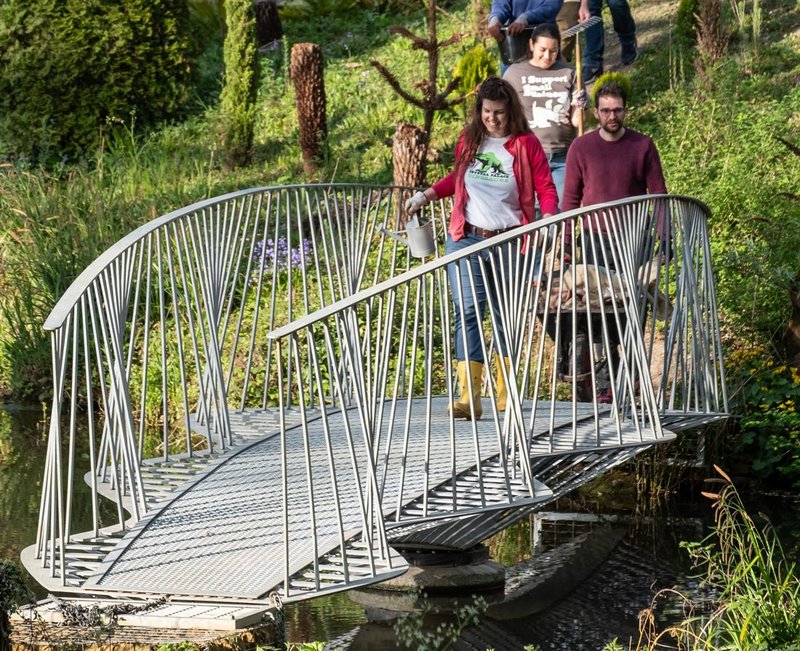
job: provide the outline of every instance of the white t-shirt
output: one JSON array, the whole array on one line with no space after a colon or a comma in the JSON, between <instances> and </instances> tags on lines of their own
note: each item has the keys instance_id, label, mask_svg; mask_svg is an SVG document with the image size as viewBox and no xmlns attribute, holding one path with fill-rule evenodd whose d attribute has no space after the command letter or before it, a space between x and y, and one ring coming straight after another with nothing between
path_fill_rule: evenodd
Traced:
<instances>
[{"instance_id":1,"label":"white t-shirt","mask_svg":"<svg viewBox=\"0 0 800 651\"><path fill-rule=\"evenodd\" d=\"M517 185L513 169L513 157L503 146L509 137L497 138L485 137L474 159L465 172L465 187L468 197L466 205L466 221L474 226L491 230L500 230L519 225L521 221L521 213Z\"/></svg>"}]
</instances>

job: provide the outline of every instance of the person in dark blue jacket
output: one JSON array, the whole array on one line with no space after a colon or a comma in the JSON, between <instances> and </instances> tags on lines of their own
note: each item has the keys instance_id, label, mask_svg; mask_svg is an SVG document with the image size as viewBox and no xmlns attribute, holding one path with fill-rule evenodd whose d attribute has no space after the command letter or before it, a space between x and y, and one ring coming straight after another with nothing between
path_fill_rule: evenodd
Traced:
<instances>
[{"instance_id":1,"label":"person in dark blue jacket","mask_svg":"<svg viewBox=\"0 0 800 651\"><path fill-rule=\"evenodd\" d=\"M565 0L493 0L491 11L488 22L488 31L499 43L503 41L505 37L500 27L507 26L507 33L512 36L520 34L527 28L542 23L555 23L558 14ZM505 72L509 64L514 62L509 60L503 62L501 56L501 74Z\"/></svg>"},{"instance_id":2,"label":"person in dark blue jacket","mask_svg":"<svg viewBox=\"0 0 800 651\"><path fill-rule=\"evenodd\" d=\"M513 35L521 32L527 27L542 23L554 23L563 3L563 0L493 0L488 25L488 32L499 41L503 40L503 35L501 31L501 26L508 25L508 32Z\"/></svg>"}]
</instances>

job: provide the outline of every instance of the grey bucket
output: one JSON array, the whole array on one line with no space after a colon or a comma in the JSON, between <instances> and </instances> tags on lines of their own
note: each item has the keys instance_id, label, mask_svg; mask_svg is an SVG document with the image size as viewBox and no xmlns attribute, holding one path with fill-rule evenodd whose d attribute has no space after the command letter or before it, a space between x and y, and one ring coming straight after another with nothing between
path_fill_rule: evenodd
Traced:
<instances>
[{"instance_id":1,"label":"grey bucket","mask_svg":"<svg viewBox=\"0 0 800 651\"><path fill-rule=\"evenodd\" d=\"M531 56L529 45L533 27L526 27L521 33L514 35L508 34L506 25L500 28L505 39L498 42L498 46L503 64L510 65L524 59L529 59Z\"/></svg>"}]
</instances>

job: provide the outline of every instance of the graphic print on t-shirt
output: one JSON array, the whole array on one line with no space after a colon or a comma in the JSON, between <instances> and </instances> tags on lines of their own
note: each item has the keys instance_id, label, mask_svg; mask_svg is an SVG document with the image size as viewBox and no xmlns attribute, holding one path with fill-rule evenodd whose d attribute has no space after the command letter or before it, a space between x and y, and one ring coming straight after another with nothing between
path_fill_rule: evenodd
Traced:
<instances>
[{"instance_id":1,"label":"graphic print on t-shirt","mask_svg":"<svg viewBox=\"0 0 800 651\"><path fill-rule=\"evenodd\" d=\"M564 90L569 82L569 78L567 74L559 76L544 77L529 75L531 76L521 78L523 96L532 98L531 115L529 122L531 129L540 129L557 126L567 121L569 112L569 93Z\"/></svg>"},{"instance_id":2,"label":"graphic print on t-shirt","mask_svg":"<svg viewBox=\"0 0 800 651\"><path fill-rule=\"evenodd\" d=\"M514 155L506 148L508 137L501 138L485 137L464 175L464 181L467 198L465 211L466 221L472 225L491 230L497 230L519 225L520 219L519 194L514 169Z\"/></svg>"},{"instance_id":3,"label":"graphic print on t-shirt","mask_svg":"<svg viewBox=\"0 0 800 651\"><path fill-rule=\"evenodd\" d=\"M480 152L476 154L472 164L467 173L468 176L474 179L493 182L507 182L510 175L504 168L502 163L495 153L489 151L487 152Z\"/></svg>"}]
</instances>

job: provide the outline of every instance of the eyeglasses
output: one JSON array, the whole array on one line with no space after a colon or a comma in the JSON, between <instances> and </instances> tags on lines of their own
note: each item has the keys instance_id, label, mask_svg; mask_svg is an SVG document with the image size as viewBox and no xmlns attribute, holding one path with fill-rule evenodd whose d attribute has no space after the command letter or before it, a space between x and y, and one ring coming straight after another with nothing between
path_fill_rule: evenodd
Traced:
<instances>
[{"instance_id":1,"label":"eyeglasses","mask_svg":"<svg viewBox=\"0 0 800 651\"><path fill-rule=\"evenodd\" d=\"M626 112L626 108L622 107L618 107L614 108L601 108L597 110L602 116L606 117L612 114L612 113L616 116L621 116Z\"/></svg>"}]
</instances>

